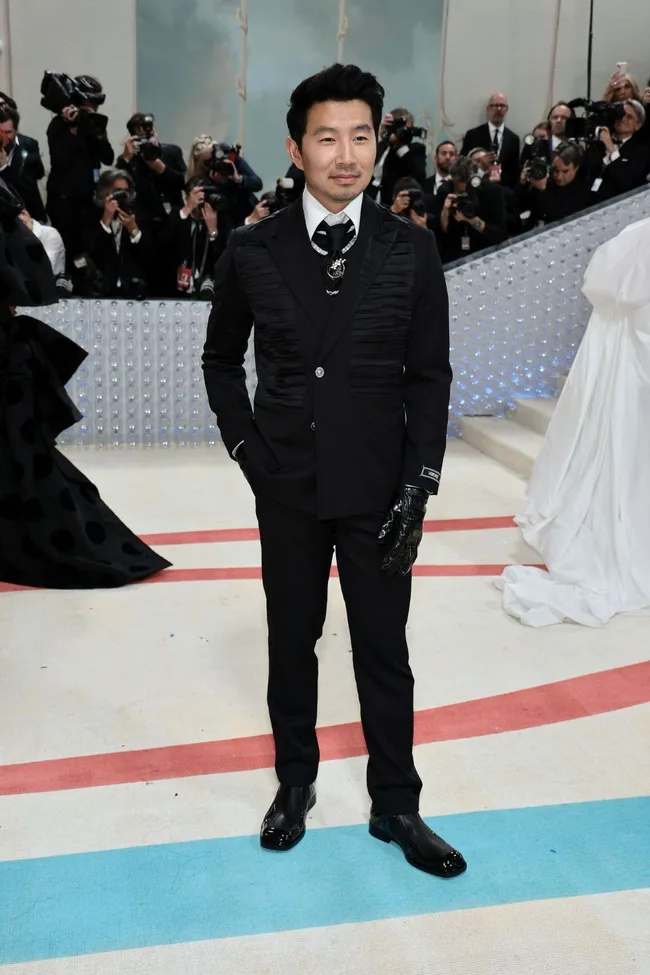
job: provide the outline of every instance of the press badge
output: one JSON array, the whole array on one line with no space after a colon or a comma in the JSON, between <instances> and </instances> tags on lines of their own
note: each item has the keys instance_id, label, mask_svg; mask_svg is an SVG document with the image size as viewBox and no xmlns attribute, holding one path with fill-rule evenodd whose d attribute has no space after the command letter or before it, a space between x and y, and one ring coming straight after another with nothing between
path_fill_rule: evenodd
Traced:
<instances>
[{"instance_id":1,"label":"press badge","mask_svg":"<svg viewBox=\"0 0 650 975\"><path fill-rule=\"evenodd\" d=\"M470 251L471 247L471 242L469 236L465 234L462 238L461 243L461 250L466 253Z\"/></svg>"},{"instance_id":2,"label":"press badge","mask_svg":"<svg viewBox=\"0 0 650 975\"><path fill-rule=\"evenodd\" d=\"M489 175L489 180L495 182L501 182L502 172L502 168L500 164L494 164L490 166Z\"/></svg>"}]
</instances>

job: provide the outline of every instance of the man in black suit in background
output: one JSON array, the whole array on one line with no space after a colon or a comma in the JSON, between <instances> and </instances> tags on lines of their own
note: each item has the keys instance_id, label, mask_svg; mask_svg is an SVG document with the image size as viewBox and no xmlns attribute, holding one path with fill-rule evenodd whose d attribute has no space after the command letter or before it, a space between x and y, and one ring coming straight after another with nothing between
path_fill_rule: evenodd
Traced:
<instances>
[{"instance_id":1,"label":"man in black suit in background","mask_svg":"<svg viewBox=\"0 0 650 975\"><path fill-rule=\"evenodd\" d=\"M390 207L393 201L395 183L400 179L411 177L423 187L426 177L426 146L421 142L413 141L413 133L414 121L413 116L406 108L398 107L384 117L379 133L379 138L372 180L368 190L370 195L384 205Z\"/></svg>"},{"instance_id":2,"label":"man in black suit in background","mask_svg":"<svg viewBox=\"0 0 650 975\"><path fill-rule=\"evenodd\" d=\"M41 224L47 221L45 206L38 185L39 180L43 178L45 173L38 142L34 139L19 132L20 117L18 111L6 103L0 105L0 177L20 196L31 216Z\"/></svg>"},{"instance_id":3,"label":"man in black suit in background","mask_svg":"<svg viewBox=\"0 0 650 975\"><path fill-rule=\"evenodd\" d=\"M405 634L411 592L411 569L417 554L428 496L437 492L445 447L450 381L447 293L434 238L429 231L378 206L364 192L372 177L384 92L374 76L353 65L334 65L302 82L293 92L288 117L290 157L306 176L303 197L275 215L233 232L217 268L214 300L204 353L205 385L228 452L237 459L256 497L269 631L269 706L280 786L261 828L262 847L287 851L304 836L307 813L314 804L319 755L316 732L318 664L314 649L325 622L328 581L334 548L348 617L362 723L369 755L367 783L372 800L370 833L385 842L397 841L412 865L443 877L455 876L467 867L461 855L430 830L418 813L421 782L413 762L413 683ZM243 362L254 321L258 384L253 409L247 394Z\"/></svg>"},{"instance_id":4,"label":"man in black suit in background","mask_svg":"<svg viewBox=\"0 0 650 975\"><path fill-rule=\"evenodd\" d=\"M520 141L518 136L505 126L505 119L509 108L507 96L503 93L494 93L490 97L487 107L487 123L467 131L462 145L461 156L468 156L473 149L481 148L494 152L495 164L501 167L501 182L513 190L517 188L520 174Z\"/></svg>"}]
</instances>

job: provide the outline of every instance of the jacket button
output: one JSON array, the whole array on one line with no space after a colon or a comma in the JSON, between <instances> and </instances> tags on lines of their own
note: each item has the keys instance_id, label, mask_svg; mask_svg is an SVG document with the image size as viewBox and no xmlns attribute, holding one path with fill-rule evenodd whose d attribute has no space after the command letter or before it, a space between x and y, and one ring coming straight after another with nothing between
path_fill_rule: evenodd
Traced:
<instances>
[{"instance_id":1,"label":"jacket button","mask_svg":"<svg viewBox=\"0 0 650 975\"><path fill-rule=\"evenodd\" d=\"M311 431L315 431L316 427L315 422L312 422L310 425L310 427Z\"/></svg>"},{"instance_id":2,"label":"jacket button","mask_svg":"<svg viewBox=\"0 0 650 975\"><path fill-rule=\"evenodd\" d=\"M315 369L315 376L320 379L321 378L325 375L325 371L323 367L320 366Z\"/></svg>"}]
</instances>

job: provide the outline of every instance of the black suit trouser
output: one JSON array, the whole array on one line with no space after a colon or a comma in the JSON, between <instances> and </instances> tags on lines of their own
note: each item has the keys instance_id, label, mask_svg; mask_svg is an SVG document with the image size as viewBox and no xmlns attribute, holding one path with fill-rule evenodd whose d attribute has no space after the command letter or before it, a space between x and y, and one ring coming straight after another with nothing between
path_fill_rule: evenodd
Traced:
<instances>
[{"instance_id":1,"label":"black suit trouser","mask_svg":"<svg viewBox=\"0 0 650 975\"><path fill-rule=\"evenodd\" d=\"M326 613L329 574L334 550L348 619L362 724L369 756L366 784L375 808L380 813L416 813L422 784L413 762L413 678L409 663L405 632L410 603L411 577L389 577L380 570L382 556L377 537L385 512L321 522L316 516L258 496L256 506L261 538L263 583L266 595L269 638L269 669L268 702L276 749L276 771L281 784L306 786L316 779L320 754L316 734L318 662L314 647L322 634Z\"/></svg>"}]
</instances>

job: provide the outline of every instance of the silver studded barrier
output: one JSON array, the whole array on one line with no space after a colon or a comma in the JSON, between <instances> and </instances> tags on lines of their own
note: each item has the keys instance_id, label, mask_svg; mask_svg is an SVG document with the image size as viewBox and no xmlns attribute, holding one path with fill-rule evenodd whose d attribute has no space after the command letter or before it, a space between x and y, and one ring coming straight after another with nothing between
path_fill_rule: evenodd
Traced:
<instances>
[{"instance_id":1,"label":"silver studded barrier","mask_svg":"<svg viewBox=\"0 0 650 975\"><path fill-rule=\"evenodd\" d=\"M591 308L581 292L584 271L595 248L634 221L650 216L650 190L646 190L519 240L446 270L451 319L451 356L454 373L450 411L450 435L456 434L456 418L466 415L503 415L517 397L554 395L557 377L569 370L587 323ZM59 437L60 444L91 445L198 445L217 442L220 435L205 395L201 362L209 305L196 301L69 300L46 308L25 310L61 331L90 353L69 385L69 393L85 416L76 426ZM256 382L251 342L245 362L249 392L252 396Z\"/></svg>"}]
</instances>

